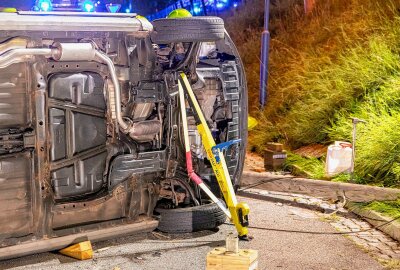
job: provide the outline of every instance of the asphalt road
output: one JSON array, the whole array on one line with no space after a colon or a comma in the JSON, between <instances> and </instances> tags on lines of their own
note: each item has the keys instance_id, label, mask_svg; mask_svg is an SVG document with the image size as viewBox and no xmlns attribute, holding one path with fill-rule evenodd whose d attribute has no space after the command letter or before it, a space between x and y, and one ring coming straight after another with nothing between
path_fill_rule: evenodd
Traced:
<instances>
[{"instance_id":1,"label":"asphalt road","mask_svg":"<svg viewBox=\"0 0 400 270\"><path fill-rule=\"evenodd\" d=\"M252 212L250 221L253 226L272 229L272 230L251 229L250 234L255 238L249 242L240 242L240 248L251 248L259 251L259 269L316 269L320 270L349 269L361 269L365 270L384 269L380 264L342 235L331 235L311 234L288 232L283 230L330 232L336 232L331 225L319 219L315 212L286 205L246 198L238 198L249 203ZM216 231L208 231L185 235L170 235L154 233L143 236L129 236L108 241L100 242L93 245L95 250L94 259L86 261L78 261L56 253L46 253L0 262L0 269L21 269L25 270L48 269L105 269L110 270L141 269L205 269L206 255L213 247L224 246L226 234L235 230L229 225L223 225Z\"/></svg>"}]
</instances>

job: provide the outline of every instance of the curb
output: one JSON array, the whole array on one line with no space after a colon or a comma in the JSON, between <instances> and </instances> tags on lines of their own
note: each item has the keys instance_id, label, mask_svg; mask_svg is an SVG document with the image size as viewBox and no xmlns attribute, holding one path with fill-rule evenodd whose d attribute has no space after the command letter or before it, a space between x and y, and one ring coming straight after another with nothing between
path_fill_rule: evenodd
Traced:
<instances>
[{"instance_id":1,"label":"curb","mask_svg":"<svg viewBox=\"0 0 400 270\"><path fill-rule=\"evenodd\" d=\"M350 202L345 205L349 210L362 218L372 225L377 229L385 233L394 239L400 242L400 222L397 220L390 223L386 225L382 225L393 220L393 218L387 217L375 211L371 210L362 209L359 205L355 203Z\"/></svg>"},{"instance_id":2,"label":"curb","mask_svg":"<svg viewBox=\"0 0 400 270\"><path fill-rule=\"evenodd\" d=\"M266 172L260 173L244 171L241 179L243 188L254 187L270 191L292 193L324 198L324 199L333 201L345 199L349 201L356 202L384 201L395 200L400 197L400 189L387 188L371 186L356 184L335 182L302 178L286 175L278 175Z\"/></svg>"}]
</instances>

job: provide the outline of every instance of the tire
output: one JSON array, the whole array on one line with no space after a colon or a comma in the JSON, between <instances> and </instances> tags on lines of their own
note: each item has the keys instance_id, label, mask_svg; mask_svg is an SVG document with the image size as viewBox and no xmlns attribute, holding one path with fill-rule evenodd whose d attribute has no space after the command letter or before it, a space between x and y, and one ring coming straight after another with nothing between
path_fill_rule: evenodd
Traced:
<instances>
[{"instance_id":1,"label":"tire","mask_svg":"<svg viewBox=\"0 0 400 270\"><path fill-rule=\"evenodd\" d=\"M243 171L247 145L248 139L248 93L246 76L244 66L236 46L231 38L228 33L225 33L224 43L229 48L228 53L234 55L236 58L238 70L238 76L240 80L242 86L242 90L238 101L240 109L239 116L239 135L237 139L241 139L239 151L239 159L236 166L228 168L230 175L235 176L231 179L235 194L241 186L241 178ZM210 186L212 192L220 198L224 198L223 197L215 175L207 176L212 179L206 183ZM199 173L202 178L204 178L204 174L200 171ZM228 161L227 156L226 159Z\"/></svg>"},{"instance_id":2,"label":"tire","mask_svg":"<svg viewBox=\"0 0 400 270\"><path fill-rule=\"evenodd\" d=\"M153 21L154 31L151 35L152 42L158 44L166 44L178 42L199 42L216 41L224 38L225 34L224 21L218 17L210 17L205 16L201 17L194 17L170 19L160 19Z\"/></svg>"},{"instance_id":3,"label":"tire","mask_svg":"<svg viewBox=\"0 0 400 270\"><path fill-rule=\"evenodd\" d=\"M226 32L226 40L231 47L235 56L236 56L238 60L239 72L241 79L243 87L243 92L241 93L241 97L239 103L241 108L240 123L240 135L242 146L240 154L240 158L238 164L237 171L236 180L233 184L235 192L241 187L241 178L244 168L245 159L248 140L248 94L247 81L245 72L244 65L241 58L236 46L230 36Z\"/></svg>"},{"instance_id":4,"label":"tire","mask_svg":"<svg viewBox=\"0 0 400 270\"><path fill-rule=\"evenodd\" d=\"M215 229L226 221L226 216L224 212L214 203L210 203L203 205L197 206L184 208L170 209L166 209L156 208L155 212L159 213L159 224L157 228L162 232L171 233L187 233L199 231L204 230L208 230Z\"/></svg>"}]
</instances>

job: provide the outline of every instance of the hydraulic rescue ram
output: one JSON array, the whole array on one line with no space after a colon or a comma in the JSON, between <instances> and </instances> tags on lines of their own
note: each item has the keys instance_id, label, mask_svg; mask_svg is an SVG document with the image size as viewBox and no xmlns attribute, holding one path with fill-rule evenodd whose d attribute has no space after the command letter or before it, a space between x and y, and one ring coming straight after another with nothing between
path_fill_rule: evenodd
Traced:
<instances>
[{"instance_id":1,"label":"hydraulic rescue ram","mask_svg":"<svg viewBox=\"0 0 400 270\"><path fill-rule=\"evenodd\" d=\"M249 206L245 203L238 203L235 194L224 156L223 150L231 145L239 142L240 140L225 142L218 145L215 142L195 95L185 74L181 73L178 80L179 96L184 135L187 170L190 178L222 209L235 225L238 234L241 239L247 239L249 221L248 223ZM216 197L203 182L199 176L193 171L191 152L188 133L188 128L186 114L186 110L185 93L186 93L189 105L193 112L197 128L200 134L202 142L206 152L207 157L211 164L229 211L225 207Z\"/></svg>"}]
</instances>

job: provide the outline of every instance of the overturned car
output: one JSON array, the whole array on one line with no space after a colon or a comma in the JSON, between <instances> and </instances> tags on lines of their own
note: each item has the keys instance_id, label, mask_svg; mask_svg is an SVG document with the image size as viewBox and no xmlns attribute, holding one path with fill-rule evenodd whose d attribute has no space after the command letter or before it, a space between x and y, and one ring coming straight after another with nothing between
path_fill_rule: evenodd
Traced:
<instances>
[{"instance_id":1,"label":"overturned car","mask_svg":"<svg viewBox=\"0 0 400 270\"><path fill-rule=\"evenodd\" d=\"M3 259L62 248L83 238L98 241L126 234L142 233L156 229L167 232L188 232L217 227L225 221L225 214L187 177L181 120L178 107L177 76L183 72L189 80L214 138L217 143L241 139L241 143L230 146L224 153L233 185L238 188L243 167L247 133L247 92L243 66L235 47L225 30L223 21L216 17L201 17L160 19L150 23L144 18L130 14L41 13L21 12L17 13L0 13L0 244L0 258ZM188 109L187 118L193 165L196 171L215 194L221 194L195 124L193 113Z\"/></svg>"}]
</instances>

